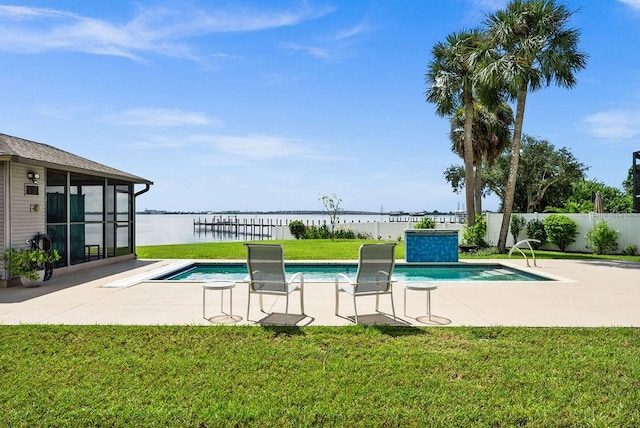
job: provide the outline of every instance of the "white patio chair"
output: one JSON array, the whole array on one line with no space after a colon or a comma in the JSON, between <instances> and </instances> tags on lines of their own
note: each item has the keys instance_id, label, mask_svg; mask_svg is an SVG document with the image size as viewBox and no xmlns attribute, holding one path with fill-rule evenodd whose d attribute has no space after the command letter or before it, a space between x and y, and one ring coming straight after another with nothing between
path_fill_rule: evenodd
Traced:
<instances>
[{"instance_id":1,"label":"white patio chair","mask_svg":"<svg viewBox=\"0 0 640 428\"><path fill-rule=\"evenodd\" d=\"M395 248L396 244L362 244L359 250L359 262L355 280L353 280L343 273L338 273L335 278L335 315L339 316L339 294L344 292L352 296L353 301L356 325L358 322L358 316L356 302L356 297L376 295L376 311L379 312L379 296L383 294L389 294L391 298L391 303L394 321L396 318L392 292L393 272L395 264Z\"/></svg>"},{"instance_id":2,"label":"white patio chair","mask_svg":"<svg viewBox=\"0 0 640 428\"><path fill-rule=\"evenodd\" d=\"M286 297L285 324L288 319L289 295L296 290L300 293L300 305L302 315L305 315L304 310L304 277L302 273L298 272L287 278L285 271L283 246L276 244L245 244L247 251L247 261L248 275L245 281L248 282L249 289L247 311L247 321L249 318L249 313L251 297L252 294L258 294L260 302L260 310L266 313L263 308L263 295L271 295L282 296Z\"/></svg>"}]
</instances>

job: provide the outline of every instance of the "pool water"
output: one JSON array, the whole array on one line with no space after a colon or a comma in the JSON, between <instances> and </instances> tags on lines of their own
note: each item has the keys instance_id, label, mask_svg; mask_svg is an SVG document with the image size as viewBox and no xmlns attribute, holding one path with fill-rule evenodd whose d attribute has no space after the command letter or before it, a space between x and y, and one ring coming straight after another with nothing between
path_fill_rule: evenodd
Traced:
<instances>
[{"instance_id":1,"label":"pool water","mask_svg":"<svg viewBox=\"0 0 640 428\"><path fill-rule=\"evenodd\" d=\"M440 264L438 265L396 265L393 275L396 280L405 282L410 281L418 282L431 281L550 281L551 279L498 264ZM241 281L247 277L247 268L245 263L195 263L178 271L172 272L152 279L157 280L192 281ZM357 269L357 264L286 264L286 271L288 275L298 272L303 272L305 281L312 282L334 281L336 273L343 273L354 279Z\"/></svg>"}]
</instances>

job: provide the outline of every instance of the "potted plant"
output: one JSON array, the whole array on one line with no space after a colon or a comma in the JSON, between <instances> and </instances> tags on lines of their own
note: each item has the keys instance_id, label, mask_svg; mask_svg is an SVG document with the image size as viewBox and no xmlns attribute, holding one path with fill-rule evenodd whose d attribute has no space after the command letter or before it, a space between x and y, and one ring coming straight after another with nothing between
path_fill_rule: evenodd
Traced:
<instances>
[{"instance_id":1,"label":"potted plant","mask_svg":"<svg viewBox=\"0 0 640 428\"><path fill-rule=\"evenodd\" d=\"M50 252L45 252L38 249L22 249L8 248L2 255L2 259L5 263L5 268L9 273L10 277L20 277L21 281L24 286L38 286L42 281L44 277L45 265L48 263L54 263L60 259L57 249Z\"/></svg>"}]
</instances>

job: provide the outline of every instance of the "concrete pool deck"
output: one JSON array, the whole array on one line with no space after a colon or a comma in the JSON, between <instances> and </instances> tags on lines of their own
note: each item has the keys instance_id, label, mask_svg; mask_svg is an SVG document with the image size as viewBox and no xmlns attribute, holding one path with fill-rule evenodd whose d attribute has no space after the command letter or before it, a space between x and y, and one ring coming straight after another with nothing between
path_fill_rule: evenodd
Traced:
<instances>
[{"instance_id":1,"label":"concrete pool deck","mask_svg":"<svg viewBox=\"0 0 640 428\"><path fill-rule=\"evenodd\" d=\"M375 297L358 297L358 310L361 323L390 324L421 326L436 325L465 326L583 326L588 327L611 326L640 326L640 263L606 260L555 260L541 259L530 271L560 280L543 282L436 282L439 288L431 292L432 322L426 321L426 294L419 291L408 291L407 318L403 313L404 283L394 285L394 299L397 321L392 320L389 296L380 296L380 310L386 314L376 314L374 310ZM226 320L214 317L214 323L202 318L202 284L195 283L144 281L153 274L185 260L131 260L62 275L54 274L51 280L36 288L12 287L0 289L0 324L115 324L138 325L210 325ZM353 305L350 296L343 293L340 297L340 318L334 315L334 283L305 282L305 306L307 317L300 319L299 299L296 292L291 296L289 323L296 322L298 326L311 325L352 325ZM252 298L250 320L245 320L247 304L247 284L238 283L233 292L233 314L243 317L236 325L283 324L284 299L265 295L265 309L273 308L276 314L267 315L259 311L258 298ZM207 291L207 316L216 316L220 309L220 291ZM464 262L496 262L526 270L526 261L521 260L477 260ZM225 309L229 304L227 291L225 291Z\"/></svg>"}]
</instances>

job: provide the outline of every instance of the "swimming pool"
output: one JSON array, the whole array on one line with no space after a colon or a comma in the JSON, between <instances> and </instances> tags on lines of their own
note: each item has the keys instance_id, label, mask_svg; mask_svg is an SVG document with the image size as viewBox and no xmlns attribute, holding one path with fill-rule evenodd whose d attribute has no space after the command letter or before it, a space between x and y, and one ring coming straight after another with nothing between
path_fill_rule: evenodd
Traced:
<instances>
[{"instance_id":1,"label":"swimming pool","mask_svg":"<svg viewBox=\"0 0 640 428\"><path fill-rule=\"evenodd\" d=\"M397 264L394 270L394 276L396 280L405 282L410 281L418 282L431 281L554 281L549 278L499 264L478 264L452 263L450 264L424 265L413 265ZM245 263L194 263L180 269L154 277L153 280L188 281L243 281L247 275L247 268ZM292 263L286 265L287 274L302 272L306 282L319 282L334 281L336 273L344 273L354 278L357 270L357 264L309 263Z\"/></svg>"}]
</instances>

